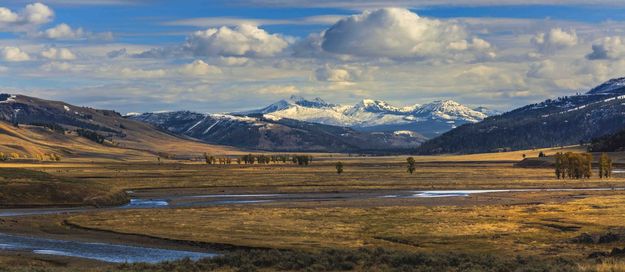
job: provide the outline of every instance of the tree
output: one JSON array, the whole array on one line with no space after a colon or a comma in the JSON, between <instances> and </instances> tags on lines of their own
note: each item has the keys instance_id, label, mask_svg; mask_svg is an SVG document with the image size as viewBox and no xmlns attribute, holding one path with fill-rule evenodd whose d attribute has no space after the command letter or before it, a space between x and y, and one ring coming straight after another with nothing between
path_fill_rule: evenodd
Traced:
<instances>
[{"instance_id":1,"label":"tree","mask_svg":"<svg viewBox=\"0 0 625 272\"><path fill-rule=\"evenodd\" d=\"M339 175L343 173L343 163L339 161L340 162L337 162L335 167L336 167L337 174L339 174Z\"/></svg>"},{"instance_id":2,"label":"tree","mask_svg":"<svg viewBox=\"0 0 625 272\"><path fill-rule=\"evenodd\" d=\"M413 157L409 157L408 159L407 157L407 164L408 162L407 169L407 173L408 171L411 175L416 169L416 162L414 158Z\"/></svg>"},{"instance_id":3,"label":"tree","mask_svg":"<svg viewBox=\"0 0 625 272\"><path fill-rule=\"evenodd\" d=\"M546 157L545 153L541 151L540 151L538 155L539 158Z\"/></svg>"},{"instance_id":4,"label":"tree","mask_svg":"<svg viewBox=\"0 0 625 272\"><path fill-rule=\"evenodd\" d=\"M563 157L562 153L558 153L556 154L555 155L555 172L557 179L559 179L564 178L563 173Z\"/></svg>"},{"instance_id":5,"label":"tree","mask_svg":"<svg viewBox=\"0 0 625 272\"><path fill-rule=\"evenodd\" d=\"M602 178L608 178L611 176L612 168L612 160L606 153L602 153L599 162L599 177Z\"/></svg>"}]
</instances>

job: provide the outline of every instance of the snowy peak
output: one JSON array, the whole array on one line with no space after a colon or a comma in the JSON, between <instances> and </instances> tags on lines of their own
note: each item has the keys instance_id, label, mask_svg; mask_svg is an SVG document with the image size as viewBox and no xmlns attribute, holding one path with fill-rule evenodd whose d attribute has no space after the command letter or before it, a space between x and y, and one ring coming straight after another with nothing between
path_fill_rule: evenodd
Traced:
<instances>
[{"instance_id":1,"label":"snowy peak","mask_svg":"<svg viewBox=\"0 0 625 272\"><path fill-rule=\"evenodd\" d=\"M363 99L362 101L356 104L353 108L351 112L360 111L375 113L389 113L394 114L402 112L400 109L391 105L384 101L368 99Z\"/></svg>"},{"instance_id":2,"label":"snowy peak","mask_svg":"<svg viewBox=\"0 0 625 272\"><path fill-rule=\"evenodd\" d=\"M620 93L625 91L625 77L620 77L622 78L617 78L611 79L590 90L587 94L609 94Z\"/></svg>"},{"instance_id":3,"label":"snowy peak","mask_svg":"<svg viewBox=\"0 0 625 272\"><path fill-rule=\"evenodd\" d=\"M442 100L438 101L435 101L424 105L414 110L415 115L428 115L433 118L438 118L448 120L465 120L471 122L477 122L482 120L488 116L481 112L476 111L459 103L452 100Z\"/></svg>"},{"instance_id":4,"label":"snowy peak","mask_svg":"<svg viewBox=\"0 0 625 272\"><path fill-rule=\"evenodd\" d=\"M294 95L292 95L289 99L288 103L289 102L292 104L298 105L303 107L316 108L332 107L333 105L328 103L322 99L318 97L312 100L308 100L303 97Z\"/></svg>"}]
</instances>

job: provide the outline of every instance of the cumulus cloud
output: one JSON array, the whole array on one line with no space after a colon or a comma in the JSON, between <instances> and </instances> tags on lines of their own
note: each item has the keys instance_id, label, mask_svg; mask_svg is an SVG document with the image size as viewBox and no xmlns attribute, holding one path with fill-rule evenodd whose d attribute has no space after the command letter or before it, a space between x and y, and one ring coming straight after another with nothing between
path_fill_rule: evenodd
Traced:
<instances>
[{"instance_id":1,"label":"cumulus cloud","mask_svg":"<svg viewBox=\"0 0 625 272\"><path fill-rule=\"evenodd\" d=\"M531 43L541 52L546 53L552 53L562 49L568 48L577 45L578 39L576 32L573 29L569 32L565 31L560 28L554 28L547 32L542 32L537 34L531 39Z\"/></svg>"},{"instance_id":2,"label":"cumulus cloud","mask_svg":"<svg viewBox=\"0 0 625 272\"><path fill-rule=\"evenodd\" d=\"M161 48L154 48L132 56L136 57L153 58L187 55L198 57L269 57L274 56L282 51L290 45L291 39L278 34L271 34L255 26L246 24L233 27L224 26L219 28L211 28L204 30L195 32L186 38L185 43L180 46L167 47Z\"/></svg>"},{"instance_id":3,"label":"cumulus cloud","mask_svg":"<svg viewBox=\"0 0 625 272\"><path fill-rule=\"evenodd\" d=\"M331 53L370 57L391 57L389 58L448 56L467 51L485 51L491 48L490 43L478 38L470 39L464 28L456 23L420 17L416 14L406 9L396 8L385 8L372 11L366 11L360 14L347 17L339 21L321 34L320 39L320 45L323 50Z\"/></svg>"},{"instance_id":4,"label":"cumulus cloud","mask_svg":"<svg viewBox=\"0 0 625 272\"><path fill-rule=\"evenodd\" d=\"M80 40L84 39L93 40L112 40L114 35L110 32L94 33L85 31L81 28L73 28L67 24L62 23L55 26L39 32L34 35L35 37L40 38L55 40Z\"/></svg>"},{"instance_id":5,"label":"cumulus cloud","mask_svg":"<svg viewBox=\"0 0 625 272\"><path fill-rule=\"evenodd\" d=\"M611 37L605 37L599 42L592 45L592 52L585 56L590 60L612 59L614 60L623 58L625 55L625 40L618 36L613 36Z\"/></svg>"},{"instance_id":6,"label":"cumulus cloud","mask_svg":"<svg viewBox=\"0 0 625 272\"><path fill-rule=\"evenodd\" d=\"M287 47L289 43L285 38L277 34L270 34L263 30L255 26L245 24L232 28L228 27L212 28L202 31L197 31L187 38L187 42L183 45L183 49L190 52L196 56L229 56L240 57L244 56L251 57L265 57L272 56L279 53Z\"/></svg>"},{"instance_id":7,"label":"cumulus cloud","mask_svg":"<svg viewBox=\"0 0 625 272\"><path fill-rule=\"evenodd\" d=\"M57 60L72 60L76 59L76 55L70 50L66 48L59 48L51 47L41 52L41 56L48 59Z\"/></svg>"},{"instance_id":8,"label":"cumulus cloud","mask_svg":"<svg viewBox=\"0 0 625 272\"><path fill-rule=\"evenodd\" d=\"M54 11L44 4L37 3L27 5L23 10L16 12L4 7L0 7L0 29L4 31L20 32L30 28L50 22L54 16Z\"/></svg>"},{"instance_id":9,"label":"cumulus cloud","mask_svg":"<svg viewBox=\"0 0 625 272\"><path fill-rule=\"evenodd\" d=\"M195 61L189 64L184 65L180 70L181 73L187 75L200 76L202 75L217 74L221 73L221 71L218 67L211 65L208 64L201 60L195 60Z\"/></svg>"},{"instance_id":10,"label":"cumulus cloud","mask_svg":"<svg viewBox=\"0 0 625 272\"><path fill-rule=\"evenodd\" d=\"M13 47L9 46L7 47L3 47L0 51L0 58L5 61L12 62L17 62L26 61L30 60L30 56L19 48L17 47Z\"/></svg>"}]
</instances>

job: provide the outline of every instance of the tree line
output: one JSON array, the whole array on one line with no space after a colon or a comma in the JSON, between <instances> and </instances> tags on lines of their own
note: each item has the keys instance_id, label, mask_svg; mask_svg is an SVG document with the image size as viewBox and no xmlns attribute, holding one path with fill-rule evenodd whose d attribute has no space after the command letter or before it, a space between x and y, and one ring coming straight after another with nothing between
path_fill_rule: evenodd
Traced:
<instances>
[{"instance_id":1,"label":"tree line","mask_svg":"<svg viewBox=\"0 0 625 272\"><path fill-rule=\"evenodd\" d=\"M309 155L275 155L253 154L248 154L240 156L235 158L224 156L220 157L211 155L204 153L203 158L206 164L232 164L234 161L238 164L247 164L251 165L256 164L275 164L280 163L284 164L289 163L296 164L302 166L306 166L312 163L313 157Z\"/></svg>"},{"instance_id":2,"label":"tree line","mask_svg":"<svg viewBox=\"0 0 625 272\"><path fill-rule=\"evenodd\" d=\"M23 159L31 159L28 155L24 154L24 155L14 152L7 154L3 152L0 152L0 162ZM61 156L57 154L51 153L47 153L43 154L35 154L34 159L41 161L49 160L52 161L57 161L57 162L61 160Z\"/></svg>"}]
</instances>

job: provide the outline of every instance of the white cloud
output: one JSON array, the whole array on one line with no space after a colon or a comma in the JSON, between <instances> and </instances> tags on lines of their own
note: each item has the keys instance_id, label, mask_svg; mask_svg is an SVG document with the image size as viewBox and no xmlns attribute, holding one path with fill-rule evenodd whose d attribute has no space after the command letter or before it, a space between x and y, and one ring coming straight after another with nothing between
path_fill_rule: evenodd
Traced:
<instances>
[{"instance_id":1,"label":"white cloud","mask_svg":"<svg viewBox=\"0 0 625 272\"><path fill-rule=\"evenodd\" d=\"M197 76L213 74L217 74L221 73L221 69L215 66L211 65L208 64L201 60L195 60L195 61L189 64L184 65L180 70L181 73L187 75Z\"/></svg>"},{"instance_id":2,"label":"white cloud","mask_svg":"<svg viewBox=\"0 0 625 272\"><path fill-rule=\"evenodd\" d=\"M38 3L25 5L25 8L19 12L13 11L5 7L0 7L0 30L11 32L23 32L35 28L35 27L52 21L54 15L54 11L44 4Z\"/></svg>"},{"instance_id":3,"label":"white cloud","mask_svg":"<svg viewBox=\"0 0 625 272\"><path fill-rule=\"evenodd\" d=\"M30 4L26 6L20 17L25 23L29 23L38 25L47 23L51 21L54 16L54 12L47 6L43 4L39 3L33 3L35 4Z\"/></svg>"},{"instance_id":4,"label":"white cloud","mask_svg":"<svg viewBox=\"0 0 625 272\"><path fill-rule=\"evenodd\" d=\"M85 31L81 28L73 28L67 24L62 23L53 27L37 33L33 36L40 38L55 40L79 40L83 39L98 40L112 40L114 35L110 32L94 33Z\"/></svg>"},{"instance_id":5,"label":"white cloud","mask_svg":"<svg viewBox=\"0 0 625 272\"><path fill-rule=\"evenodd\" d=\"M605 37L599 42L592 45L592 52L585 57L590 60L611 59L620 59L625 57L625 39L618 36L612 36L610 37Z\"/></svg>"},{"instance_id":6,"label":"white cloud","mask_svg":"<svg viewBox=\"0 0 625 272\"><path fill-rule=\"evenodd\" d=\"M228 27L212 28L202 31L197 31L187 38L186 42L183 46L184 50L189 52L195 56L225 56L268 57L279 53L287 47L289 43L285 38L277 34L270 34L263 30L251 25L241 25L233 28Z\"/></svg>"},{"instance_id":7,"label":"white cloud","mask_svg":"<svg viewBox=\"0 0 625 272\"><path fill-rule=\"evenodd\" d=\"M41 52L41 56L48 59L57 60L72 60L76 59L76 55L70 50L66 48L59 48L51 47Z\"/></svg>"},{"instance_id":8,"label":"white cloud","mask_svg":"<svg viewBox=\"0 0 625 272\"><path fill-rule=\"evenodd\" d=\"M0 51L0 58L5 61L12 62L17 62L26 61L30 60L30 56L19 48L17 47L13 47L9 46L7 47L3 47Z\"/></svg>"},{"instance_id":9,"label":"white cloud","mask_svg":"<svg viewBox=\"0 0 625 272\"><path fill-rule=\"evenodd\" d=\"M321 38L321 49L331 53L369 57L388 57L393 58L420 57L424 58L437 56L442 57L449 57L455 54L470 50L483 51L491 48L490 43L478 38L470 39L462 26L451 22L420 17L416 14L406 9L396 8L385 8L372 11L366 11L361 14L350 16L341 20L322 33Z\"/></svg>"},{"instance_id":10,"label":"white cloud","mask_svg":"<svg viewBox=\"0 0 625 272\"><path fill-rule=\"evenodd\" d=\"M569 32L565 31L560 28L553 28L547 32L542 32L537 34L531 39L531 43L541 52L546 53L552 53L562 49L572 47L578 44L578 38L576 33L573 29Z\"/></svg>"}]
</instances>

